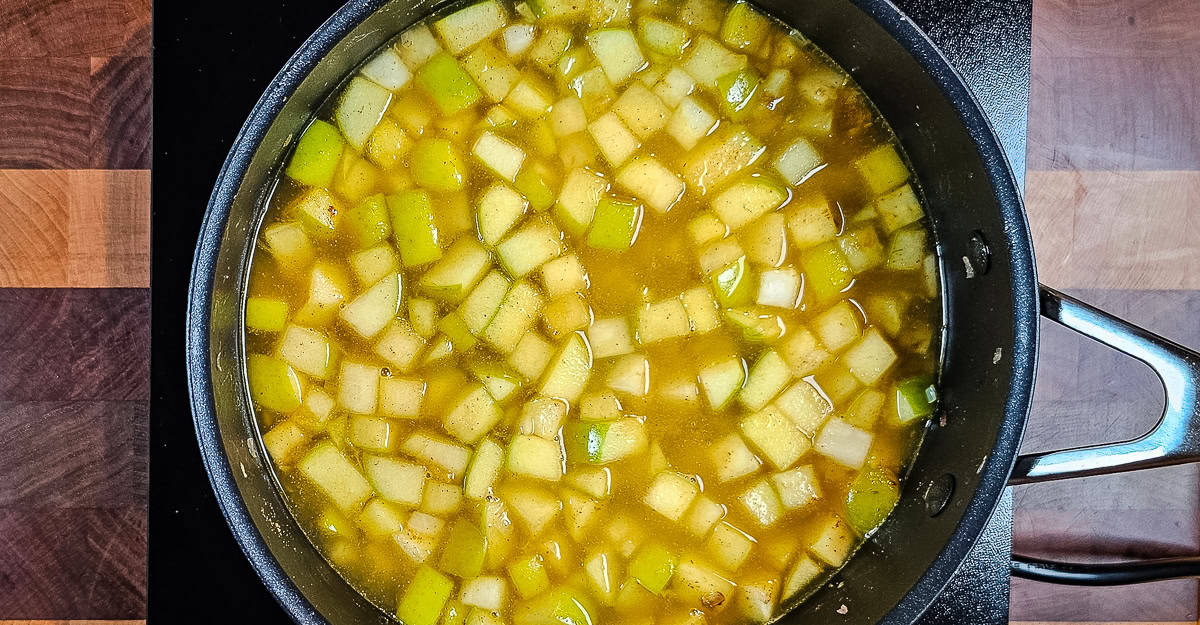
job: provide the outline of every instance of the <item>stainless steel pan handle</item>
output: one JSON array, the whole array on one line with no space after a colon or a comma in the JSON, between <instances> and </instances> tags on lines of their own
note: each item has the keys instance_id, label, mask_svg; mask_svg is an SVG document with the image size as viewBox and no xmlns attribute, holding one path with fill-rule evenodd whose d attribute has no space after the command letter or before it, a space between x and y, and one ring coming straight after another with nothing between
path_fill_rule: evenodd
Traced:
<instances>
[{"instance_id":1,"label":"stainless steel pan handle","mask_svg":"<svg viewBox=\"0 0 1200 625\"><path fill-rule=\"evenodd\" d=\"M1026 455L1018 457L1009 483L1015 485L1165 466L1200 460L1200 354L1048 287L1040 286L1041 314L1073 330L1131 356L1149 365L1159 378L1165 389L1166 405L1160 420L1147 434L1129 441ZM1011 569L1014 576L1056 583L1099 586L1137 583L1184 577L1200 576L1200 556L1108 563L1065 563L1014 554Z\"/></svg>"},{"instance_id":2,"label":"stainless steel pan handle","mask_svg":"<svg viewBox=\"0 0 1200 625\"><path fill-rule=\"evenodd\" d=\"M1129 441L1019 456L1009 482L1014 485L1120 472L1178 464L1200 459L1200 354L1048 287L1040 286L1041 314L1062 325L1135 358L1150 366L1163 384L1166 394L1166 405L1162 416L1154 428L1143 436Z\"/></svg>"}]
</instances>

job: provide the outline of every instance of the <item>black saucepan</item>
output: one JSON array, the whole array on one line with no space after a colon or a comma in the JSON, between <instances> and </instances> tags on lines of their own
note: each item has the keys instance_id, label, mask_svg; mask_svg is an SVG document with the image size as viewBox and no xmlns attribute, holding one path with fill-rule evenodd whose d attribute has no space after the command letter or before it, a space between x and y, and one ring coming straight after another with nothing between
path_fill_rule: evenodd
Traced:
<instances>
[{"instance_id":1,"label":"black saucepan","mask_svg":"<svg viewBox=\"0 0 1200 625\"><path fill-rule=\"evenodd\" d=\"M764 9L803 32L853 75L895 130L925 191L942 270L945 327L940 382L942 401L893 515L834 579L781 621L788 623L910 623L920 615L958 567L981 532L1006 485L1176 463L1200 456L1196 381L1200 378L1200 356L1037 284L1028 224L1013 174L988 123L962 79L922 33L887 0L757 0ZM298 623L385 623L391 620L364 600L330 568L291 518L261 451L251 413L242 366L242 311L250 253L274 176L294 140L320 104L354 68L399 31L439 7L426 0L364 0L347 4L320 28L286 64L254 108L228 156L209 203L193 265L186 339L189 385L198 441L217 499L238 542L272 594ZM1156 430L1128 443L1017 458L1017 452L1030 406L1038 346L1039 313L1151 364L1166 385L1167 409ZM1026 573L1043 565L1025 562Z\"/></svg>"}]
</instances>

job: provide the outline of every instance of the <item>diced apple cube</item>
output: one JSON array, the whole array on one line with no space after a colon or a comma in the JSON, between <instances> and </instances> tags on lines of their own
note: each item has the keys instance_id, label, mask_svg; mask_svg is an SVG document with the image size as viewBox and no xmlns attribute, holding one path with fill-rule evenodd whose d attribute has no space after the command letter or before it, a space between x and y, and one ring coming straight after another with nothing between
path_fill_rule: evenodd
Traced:
<instances>
[{"instance_id":1,"label":"diced apple cube","mask_svg":"<svg viewBox=\"0 0 1200 625\"><path fill-rule=\"evenodd\" d=\"M644 397L649 389L650 376L648 360L643 356L636 354L628 354L617 359L609 373L606 383L609 388L634 397Z\"/></svg>"},{"instance_id":2,"label":"diced apple cube","mask_svg":"<svg viewBox=\"0 0 1200 625\"><path fill-rule=\"evenodd\" d=\"M685 556L680 559L671 587L680 599L688 605L702 606L703 599L718 596L731 598L735 589L734 583L716 571L713 566L696 556ZM732 601L726 600L712 607L713 612L725 609ZM687 625L702 625L699 623Z\"/></svg>"},{"instance_id":3,"label":"diced apple cube","mask_svg":"<svg viewBox=\"0 0 1200 625\"><path fill-rule=\"evenodd\" d=\"M587 125L587 119L582 102L576 97L568 96L553 104L549 118L554 134L559 137L563 137L586 130Z\"/></svg>"},{"instance_id":4,"label":"diced apple cube","mask_svg":"<svg viewBox=\"0 0 1200 625\"><path fill-rule=\"evenodd\" d=\"M374 412L377 404L378 394L378 382L380 378L380 369L376 366L346 361L341 364L338 388L338 404L352 412L362 414L369 414Z\"/></svg>"},{"instance_id":5,"label":"diced apple cube","mask_svg":"<svg viewBox=\"0 0 1200 625\"><path fill-rule=\"evenodd\" d=\"M629 249L635 241L640 230L644 211L640 203L621 200L609 197L602 197L597 205L593 220L586 239L589 246L614 251L623 251Z\"/></svg>"},{"instance_id":6,"label":"diced apple cube","mask_svg":"<svg viewBox=\"0 0 1200 625\"><path fill-rule=\"evenodd\" d=\"M815 451L851 469L856 469L862 466L872 443L873 437L871 433L850 425L840 418L833 418L828 420L815 439L813 446Z\"/></svg>"},{"instance_id":7,"label":"diced apple cube","mask_svg":"<svg viewBox=\"0 0 1200 625\"><path fill-rule=\"evenodd\" d=\"M509 62L505 55L489 43L484 43L461 59L463 68L479 86L486 97L493 102L499 102L505 99L521 76L520 71Z\"/></svg>"},{"instance_id":8,"label":"diced apple cube","mask_svg":"<svg viewBox=\"0 0 1200 625\"><path fill-rule=\"evenodd\" d=\"M921 227L909 227L893 233L888 249L886 265L888 269L900 271L913 271L921 269L926 255L926 244L927 232Z\"/></svg>"},{"instance_id":9,"label":"diced apple cube","mask_svg":"<svg viewBox=\"0 0 1200 625\"><path fill-rule=\"evenodd\" d=\"M580 401L580 418L585 421L603 421L619 419L622 415L621 404L616 395L608 391L602 391L583 395Z\"/></svg>"},{"instance_id":10,"label":"diced apple cube","mask_svg":"<svg viewBox=\"0 0 1200 625\"><path fill-rule=\"evenodd\" d=\"M676 297L643 306L638 315L637 337L640 343L646 345L670 339L687 336L691 330L688 314L682 301Z\"/></svg>"},{"instance_id":11,"label":"diced apple cube","mask_svg":"<svg viewBox=\"0 0 1200 625\"><path fill-rule=\"evenodd\" d=\"M381 335L374 348L374 353L385 360L401 372L407 372L413 369L425 343L424 339L420 336L403 320L396 320Z\"/></svg>"},{"instance_id":12,"label":"diced apple cube","mask_svg":"<svg viewBox=\"0 0 1200 625\"><path fill-rule=\"evenodd\" d=\"M657 475L650 486L643 500L646 505L671 521L679 521L687 510L693 500L699 493L699 489L694 480L676 472L664 471Z\"/></svg>"},{"instance_id":13,"label":"diced apple cube","mask_svg":"<svg viewBox=\"0 0 1200 625\"><path fill-rule=\"evenodd\" d=\"M355 510L372 495L372 489L370 484L350 461L331 442L325 441L315 445L297 464L300 474L310 481L342 510Z\"/></svg>"},{"instance_id":14,"label":"diced apple cube","mask_svg":"<svg viewBox=\"0 0 1200 625\"><path fill-rule=\"evenodd\" d=\"M847 301L843 300L820 314L813 321L813 328L816 335L825 347L835 352L855 341L862 335L861 313Z\"/></svg>"},{"instance_id":15,"label":"diced apple cube","mask_svg":"<svg viewBox=\"0 0 1200 625\"><path fill-rule=\"evenodd\" d=\"M633 133L644 140L650 137L665 126L671 112L661 99L640 83L634 83L628 87L613 105L613 110Z\"/></svg>"},{"instance_id":16,"label":"diced apple cube","mask_svg":"<svg viewBox=\"0 0 1200 625\"><path fill-rule=\"evenodd\" d=\"M704 391L710 407L715 410L722 410L741 388L746 376L746 370L742 359L735 356L705 366L700 370L698 378L701 387Z\"/></svg>"},{"instance_id":17,"label":"diced apple cube","mask_svg":"<svg viewBox=\"0 0 1200 625\"><path fill-rule=\"evenodd\" d=\"M539 268L546 262L558 257L562 252L562 233L550 222L544 218L536 218L527 221L524 225L497 246L497 251L501 264L509 274L516 278L522 278Z\"/></svg>"},{"instance_id":18,"label":"diced apple cube","mask_svg":"<svg viewBox=\"0 0 1200 625\"><path fill-rule=\"evenodd\" d=\"M740 402L751 410L759 410L772 400L775 396L791 379L791 371L787 364L775 350L767 350L751 368L746 383L738 397Z\"/></svg>"},{"instance_id":19,"label":"diced apple cube","mask_svg":"<svg viewBox=\"0 0 1200 625\"><path fill-rule=\"evenodd\" d=\"M458 403L444 418L444 426L447 432L466 443L474 443L490 430L503 417L503 413L493 398L482 385L476 385L464 393Z\"/></svg>"},{"instance_id":20,"label":"diced apple cube","mask_svg":"<svg viewBox=\"0 0 1200 625\"><path fill-rule=\"evenodd\" d=\"M653 91L664 103L673 108L680 106L684 99L693 93L696 87L695 80L687 73L678 67L674 67L666 73L654 87Z\"/></svg>"},{"instance_id":21,"label":"diced apple cube","mask_svg":"<svg viewBox=\"0 0 1200 625\"><path fill-rule=\"evenodd\" d=\"M334 359L333 346L324 334L311 329L289 324L281 336L279 346L279 355L282 360L301 372L323 380L329 375Z\"/></svg>"},{"instance_id":22,"label":"diced apple cube","mask_svg":"<svg viewBox=\"0 0 1200 625\"><path fill-rule=\"evenodd\" d=\"M772 475L771 479L779 495L780 501L787 510L802 509L821 498L821 491L819 482L812 465L805 465Z\"/></svg>"},{"instance_id":23,"label":"diced apple cube","mask_svg":"<svg viewBox=\"0 0 1200 625\"><path fill-rule=\"evenodd\" d=\"M507 361L514 369L526 379L532 381L539 378L554 355L554 346L537 332L526 332L509 355Z\"/></svg>"},{"instance_id":24,"label":"diced apple cube","mask_svg":"<svg viewBox=\"0 0 1200 625\"><path fill-rule=\"evenodd\" d=\"M420 380L395 377L382 377L379 381L379 392L378 411L384 416L396 418L415 419L420 415L420 408L426 386L425 382Z\"/></svg>"},{"instance_id":25,"label":"diced apple cube","mask_svg":"<svg viewBox=\"0 0 1200 625\"><path fill-rule=\"evenodd\" d=\"M456 513L461 508L463 495L462 490L456 485L430 480L426 482L421 505L421 512L442 517L448 517Z\"/></svg>"},{"instance_id":26,"label":"diced apple cube","mask_svg":"<svg viewBox=\"0 0 1200 625\"><path fill-rule=\"evenodd\" d=\"M797 306L800 295L802 280L800 273L792 267L766 270L759 275L759 288L756 300L756 304L787 309L793 309Z\"/></svg>"},{"instance_id":27,"label":"diced apple cube","mask_svg":"<svg viewBox=\"0 0 1200 625\"><path fill-rule=\"evenodd\" d=\"M833 409L825 397L806 380L800 380L790 387L779 396L775 402L776 408L785 415L803 432L808 436L813 437Z\"/></svg>"},{"instance_id":28,"label":"diced apple cube","mask_svg":"<svg viewBox=\"0 0 1200 625\"><path fill-rule=\"evenodd\" d=\"M713 443L710 453L718 482L722 483L735 480L758 471L762 463L745 444L741 436L735 433L724 436Z\"/></svg>"},{"instance_id":29,"label":"diced apple cube","mask_svg":"<svg viewBox=\"0 0 1200 625\"><path fill-rule=\"evenodd\" d=\"M629 354L633 352L633 342L631 338L627 321L623 318L613 318L609 319L598 319L593 322L587 332L594 358L604 358Z\"/></svg>"},{"instance_id":30,"label":"diced apple cube","mask_svg":"<svg viewBox=\"0 0 1200 625\"><path fill-rule=\"evenodd\" d=\"M614 167L619 167L640 147L641 142L625 125L615 113L609 112L589 123L587 129L606 160Z\"/></svg>"},{"instance_id":31,"label":"diced apple cube","mask_svg":"<svg viewBox=\"0 0 1200 625\"><path fill-rule=\"evenodd\" d=\"M305 431L293 420L289 419L276 424L262 436L264 446L273 461L280 465L289 464L301 450L308 437Z\"/></svg>"},{"instance_id":32,"label":"diced apple cube","mask_svg":"<svg viewBox=\"0 0 1200 625\"><path fill-rule=\"evenodd\" d=\"M596 521L602 508L601 503L580 493L567 489L562 496L564 515L568 533L576 542L583 542L589 536L592 524Z\"/></svg>"},{"instance_id":33,"label":"diced apple cube","mask_svg":"<svg viewBox=\"0 0 1200 625\"><path fill-rule=\"evenodd\" d=\"M717 117L703 105L700 100L690 96L685 96L681 100L667 124L666 132L673 137L680 146L686 150L691 150L712 130L717 123Z\"/></svg>"},{"instance_id":34,"label":"diced apple cube","mask_svg":"<svg viewBox=\"0 0 1200 625\"><path fill-rule=\"evenodd\" d=\"M765 145L743 128L734 127L726 131L719 130L689 152L684 159L681 169L682 177L689 186L703 195L712 189L717 189L733 176L756 162L765 150Z\"/></svg>"},{"instance_id":35,"label":"diced apple cube","mask_svg":"<svg viewBox=\"0 0 1200 625\"><path fill-rule=\"evenodd\" d=\"M518 429L520 433L540 436L544 438L552 439L558 435L558 431L566 416L568 407L565 401L547 397L535 397L527 402L523 407L518 420Z\"/></svg>"},{"instance_id":36,"label":"diced apple cube","mask_svg":"<svg viewBox=\"0 0 1200 625\"><path fill-rule=\"evenodd\" d=\"M385 537L402 530L404 520L400 510L384 500L377 498L368 502L358 516L357 521L367 535L373 537Z\"/></svg>"},{"instance_id":37,"label":"diced apple cube","mask_svg":"<svg viewBox=\"0 0 1200 625\"><path fill-rule=\"evenodd\" d=\"M542 533L558 516L562 506L561 501L550 493L538 487L521 485L513 485L504 489L502 493L502 499L507 502L517 518L524 524L530 535L535 537Z\"/></svg>"},{"instance_id":38,"label":"diced apple cube","mask_svg":"<svg viewBox=\"0 0 1200 625\"><path fill-rule=\"evenodd\" d=\"M441 46L437 41L432 32L426 24L420 23L403 32L400 36L395 47L402 59L410 68L415 69L419 67L441 50Z\"/></svg>"},{"instance_id":39,"label":"diced apple cube","mask_svg":"<svg viewBox=\"0 0 1200 625\"><path fill-rule=\"evenodd\" d=\"M820 565L807 556L801 556L788 574L783 591L783 597L792 597L808 586L820 576L823 571Z\"/></svg>"},{"instance_id":40,"label":"diced apple cube","mask_svg":"<svg viewBox=\"0 0 1200 625\"><path fill-rule=\"evenodd\" d=\"M587 35L587 43L611 83L620 84L645 66L646 61L631 30L620 28L609 28L593 31Z\"/></svg>"},{"instance_id":41,"label":"diced apple cube","mask_svg":"<svg viewBox=\"0 0 1200 625\"><path fill-rule=\"evenodd\" d=\"M834 208L824 195L818 194L799 198L794 206L787 211L787 223L790 236L797 249L805 249L834 239L841 231Z\"/></svg>"},{"instance_id":42,"label":"diced apple cube","mask_svg":"<svg viewBox=\"0 0 1200 625\"><path fill-rule=\"evenodd\" d=\"M750 555L756 541L747 534L727 522L721 522L716 525L706 543L706 548L716 562L724 567L726 571L736 572Z\"/></svg>"},{"instance_id":43,"label":"diced apple cube","mask_svg":"<svg viewBox=\"0 0 1200 625\"><path fill-rule=\"evenodd\" d=\"M859 341L847 349L842 359L851 373L861 382L866 385L873 384L888 371L897 359L897 354L887 341L877 329L872 327L863 336Z\"/></svg>"},{"instance_id":44,"label":"diced apple cube","mask_svg":"<svg viewBox=\"0 0 1200 625\"><path fill-rule=\"evenodd\" d=\"M362 463L368 480L381 497L389 501L412 507L420 505L422 499L426 477L426 469L422 466L386 456L364 455Z\"/></svg>"},{"instance_id":45,"label":"diced apple cube","mask_svg":"<svg viewBox=\"0 0 1200 625\"><path fill-rule=\"evenodd\" d=\"M923 212L918 199L911 185L905 184L894 190L879 197L874 205L879 220L885 231L889 233L915 222L922 218Z\"/></svg>"},{"instance_id":46,"label":"diced apple cube","mask_svg":"<svg viewBox=\"0 0 1200 625\"><path fill-rule=\"evenodd\" d=\"M720 321L718 308L710 290L702 285L690 289L681 294L680 299L686 311L689 323L692 331L701 334L707 333L719 327Z\"/></svg>"},{"instance_id":47,"label":"diced apple cube","mask_svg":"<svg viewBox=\"0 0 1200 625\"><path fill-rule=\"evenodd\" d=\"M889 144L883 144L855 161L854 165L870 191L879 194L889 191L904 183L909 177L909 171L895 147Z\"/></svg>"},{"instance_id":48,"label":"diced apple cube","mask_svg":"<svg viewBox=\"0 0 1200 625\"><path fill-rule=\"evenodd\" d=\"M543 300L537 289L524 280L513 285L505 296L491 321L484 330L483 338L503 354L512 353L517 344L533 325L541 311Z\"/></svg>"},{"instance_id":49,"label":"diced apple cube","mask_svg":"<svg viewBox=\"0 0 1200 625\"><path fill-rule=\"evenodd\" d=\"M393 96L389 90L366 78L357 76L352 78L340 97L334 116L339 128L349 144L359 150L363 149L367 140L383 116Z\"/></svg>"},{"instance_id":50,"label":"diced apple cube","mask_svg":"<svg viewBox=\"0 0 1200 625\"><path fill-rule=\"evenodd\" d=\"M589 379L592 365L592 354L583 336L574 332L564 343L563 347L548 369L541 390L542 394L551 397L555 397L571 403L576 400Z\"/></svg>"},{"instance_id":51,"label":"diced apple cube","mask_svg":"<svg viewBox=\"0 0 1200 625\"><path fill-rule=\"evenodd\" d=\"M728 74L736 72L747 67L747 56L733 53L718 42L707 36L701 36L693 41L689 51L680 67L695 79L697 83L709 88L715 88L717 79Z\"/></svg>"},{"instance_id":52,"label":"diced apple cube","mask_svg":"<svg viewBox=\"0 0 1200 625\"><path fill-rule=\"evenodd\" d=\"M348 439L355 447L370 451L382 453L390 452L395 445L398 430L390 420L382 417L362 415L353 415L349 418L348 427Z\"/></svg>"},{"instance_id":53,"label":"diced apple cube","mask_svg":"<svg viewBox=\"0 0 1200 625\"><path fill-rule=\"evenodd\" d=\"M492 271L475 287L459 307L457 313L471 333L475 335L480 335L494 317L510 287L510 281L499 271Z\"/></svg>"},{"instance_id":54,"label":"diced apple cube","mask_svg":"<svg viewBox=\"0 0 1200 625\"><path fill-rule=\"evenodd\" d=\"M739 501L747 511L760 525L767 527L773 524L782 517L785 511L776 491L766 479L757 483L739 497Z\"/></svg>"},{"instance_id":55,"label":"diced apple cube","mask_svg":"<svg viewBox=\"0 0 1200 625\"><path fill-rule=\"evenodd\" d=\"M529 119L536 119L541 117L549 111L553 102L551 88L543 83L540 79L527 75L516 84L509 93L504 102L508 107L522 117Z\"/></svg>"},{"instance_id":56,"label":"diced apple cube","mask_svg":"<svg viewBox=\"0 0 1200 625\"><path fill-rule=\"evenodd\" d=\"M809 375L830 360L832 356L817 340L815 336L807 328L795 328L789 331L789 335L778 347L781 355L787 363L791 366L794 377L803 377Z\"/></svg>"},{"instance_id":57,"label":"diced apple cube","mask_svg":"<svg viewBox=\"0 0 1200 625\"><path fill-rule=\"evenodd\" d=\"M776 170L786 181L793 185L798 185L814 173L819 170L823 162L820 154L810 141L803 138L797 138L777 156L773 163Z\"/></svg>"},{"instance_id":58,"label":"diced apple cube","mask_svg":"<svg viewBox=\"0 0 1200 625\"><path fill-rule=\"evenodd\" d=\"M432 436L423 432L416 432L402 442L399 449L405 454L436 466L450 474L452 481L455 476L460 476L466 469L470 455L470 449L461 445L439 437Z\"/></svg>"},{"instance_id":59,"label":"diced apple cube","mask_svg":"<svg viewBox=\"0 0 1200 625\"><path fill-rule=\"evenodd\" d=\"M860 273L878 266L885 260L885 252L882 244L873 225L867 224L851 230L839 238L838 242L853 272Z\"/></svg>"},{"instance_id":60,"label":"diced apple cube","mask_svg":"<svg viewBox=\"0 0 1200 625\"><path fill-rule=\"evenodd\" d=\"M475 607L494 612L498 611L504 603L507 589L507 584L502 578L494 576L481 576L465 581L459 599L466 605Z\"/></svg>"},{"instance_id":61,"label":"diced apple cube","mask_svg":"<svg viewBox=\"0 0 1200 625\"><path fill-rule=\"evenodd\" d=\"M526 157L524 150L507 140L488 131L484 131L472 147L472 153L486 166L501 177L511 182L514 180Z\"/></svg>"},{"instance_id":62,"label":"diced apple cube","mask_svg":"<svg viewBox=\"0 0 1200 625\"><path fill-rule=\"evenodd\" d=\"M692 535L701 539L705 538L716 524L726 515L726 508L705 495L701 494L695 498L684 522L685 526Z\"/></svg>"},{"instance_id":63,"label":"diced apple cube","mask_svg":"<svg viewBox=\"0 0 1200 625\"><path fill-rule=\"evenodd\" d=\"M482 41L491 37L507 24L507 10L495 0L485 0L458 10L433 22L433 29L441 38L450 52L457 55Z\"/></svg>"},{"instance_id":64,"label":"diced apple cube","mask_svg":"<svg viewBox=\"0 0 1200 625\"><path fill-rule=\"evenodd\" d=\"M685 186L678 176L655 158L648 156L638 156L631 160L616 173L615 181L660 214L666 213L683 195Z\"/></svg>"},{"instance_id":65,"label":"diced apple cube","mask_svg":"<svg viewBox=\"0 0 1200 625\"><path fill-rule=\"evenodd\" d=\"M485 245L494 247L501 239L520 219L528 209L528 201L514 189L501 183L495 183L483 191L478 202L478 222L480 235Z\"/></svg>"},{"instance_id":66,"label":"diced apple cube","mask_svg":"<svg viewBox=\"0 0 1200 625\"><path fill-rule=\"evenodd\" d=\"M356 252L350 256L349 261L352 269L360 284L375 284L385 276L399 270L399 260L391 245L380 245Z\"/></svg>"},{"instance_id":67,"label":"diced apple cube","mask_svg":"<svg viewBox=\"0 0 1200 625\"><path fill-rule=\"evenodd\" d=\"M777 470L787 469L809 450L812 445L807 437L780 411L772 407L768 407L743 419L740 425L743 435Z\"/></svg>"},{"instance_id":68,"label":"diced apple cube","mask_svg":"<svg viewBox=\"0 0 1200 625\"><path fill-rule=\"evenodd\" d=\"M739 586L734 601L743 616L755 622L765 622L774 614L779 597L779 592L781 584L778 577L766 576L749 581L744 581Z\"/></svg>"},{"instance_id":69,"label":"diced apple cube","mask_svg":"<svg viewBox=\"0 0 1200 625\"><path fill-rule=\"evenodd\" d=\"M732 184L714 198L711 205L716 216L731 230L735 230L756 220L763 215L776 209L789 199L789 191L763 177L752 177Z\"/></svg>"},{"instance_id":70,"label":"diced apple cube","mask_svg":"<svg viewBox=\"0 0 1200 625\"><path fill-rule=\"evenodd\" d=\"M444 52L438 52L416 70L416 82L432 99L443 115L453 115L475 104L483 95L476 84L462 67L456 58Z\"/></svg>"},{"instance_id":71,"label":"diced apple cube","mask_svg":"<svg viewBox=\"0 0 1200 625\"><path fill-rule=\"evenodd\" d=\"M346 305L340 312L340 317L362 337L369 339L381 332L397 313L402 289L400 274L393 273L385 277Z\"/></svg>"},{"instance_id":72,"label":"diced apple cube","mask_svg":"<svg viewBox=\"0 0 1200 625\"><path fill-rule=\"evenodd\" d=\"M503 461L504 450L499 444L490 439L485 439L478 446L464 477L464 495L471 499L480 500L488 495L499 474Z\"/></svg>"},{"instance_id":73,"label":"diced apple cube","mask_svg":"<svg viewBox=\"0 0 1200 625\"><path fill-rule=\"evenodd\" d=\"M308 298L305 304L298 310L293 318L293 322L303 326L318 327L326 325L334 319L349 290L348 280L341 268L319 262L312 270L310 274Z\"/></svg>"},{"instance_id":74,"label":"diced apple cube","mask_svg":"<svg viewBox=\"0 0 1200 625\"><path fill-rule=\"evenodd\" d=\"M295 222L272 224L263 230L263 236L266 246L276 260L284 267L295 269L299 269L308 265L312 260L314 253L312 245L302 226Z\"/></svg>"},{"instance_id":75,"label":"diced apple cube","mask_svg":"<svg viewBox=\"0 0 1200 625\"><path fill-rule=\"evenodd\" d=\"M490 265L489 253L472 237L460 237L446 252L440 261L434 264L419 280L419 286L426 292L436 298L453 303L461 301L487 272Z\"/></svg>"},{"instance_id":76,"label":"diced apple cube","mask_svg":"<svg viewBox=\"0 0 1200 625\"><path fill-rule=\"evenodd\" d=\"M566 473L566 482L572 486L598 499L602 499L609 496L611 488L611 472L608 468L600 467L576 466Z\"/></svg>"},{"instance_id":77,"label":"diced apple cube","mask_svg":"<svg viewBox=\"0 0 1200 625\"><path fill-rule=\"evenodd\" d=\"M848 557L856 541L855 534L847 522L835 516L831 516L824 522L824 528L809 548L810 552L831 566L836 567L841 565Z\"/></svg>"}]
</instances>

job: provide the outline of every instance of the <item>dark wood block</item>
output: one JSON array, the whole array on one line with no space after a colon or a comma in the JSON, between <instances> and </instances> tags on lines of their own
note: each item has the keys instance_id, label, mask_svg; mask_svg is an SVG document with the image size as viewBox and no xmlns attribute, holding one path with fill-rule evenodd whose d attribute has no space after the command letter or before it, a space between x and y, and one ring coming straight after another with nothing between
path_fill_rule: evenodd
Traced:
<instances>
[{"instance_id":1,"label":"dark wood block","mask_svg":"<svg viewBox=\"0 0 1200 625\"><path fill-rule=\"evenodd\" d=\"M113 508L0 508L0 606L6 619L134 619L144 617L146 599L146 510L143 505Z\"/></svg>"},{"instance_id":2,"label":"dark wood block","mask_svg":"<svg viewBox=\"0 0 1200 625\"><path fill-rule=\"evenodd\" d=\"M149 398L149 295L147 289L0 289L0 363L0 400L15 401L109 400L145 400Z\"/></svg>"},{"instance_id":3,"label":"dark wood block","mask_svg":"<svg viewBox=\"0 0 1200 625\"><path fill-rule=\"evenodd\" d=\"M150 38L151 0L107 0L100 2L93 0L6 0L0 3L0 48L7 57L78 56L150 55Z\"/></svg>"},{"instance_id":4,"label":"dark wood block","mask_svg":"<svg viewBox=\"0 0 1200 625\"><path fill-rule=\"evenodd\" d=\"M29 59L0 58L0 143L0 169L85 168L90 161L90 63L86 57L59 58L52 57L33 60ZM0 36L0 50L5 50L3 40ZM0 24L4 24L5 17L0 13Z\"/></svg>"},{"instance_id":5,"label":"dark wood block","mask_svg":"<svg viewBox=\"0 0 1200 625\"><path fill-rule=\"evenodd\" d=\"M151 98L152 63L149 57L137 57L119 57L93 58L91 64L91 167L104 169L150 169Z\"/></svg>"},{"instance_id":6,"label":"dark wood block","mask_svg":"<svg viewBox=\"0 0 1200 625\"><path fill-rule=\"evenodd\" d=\"M0 402L0 465L6 468L0 472L0 507L29 509L143 506L147 504L148 464L148 404L144 402L111 402L77 401L73 402Z\"/></svg>"}]
</instances>

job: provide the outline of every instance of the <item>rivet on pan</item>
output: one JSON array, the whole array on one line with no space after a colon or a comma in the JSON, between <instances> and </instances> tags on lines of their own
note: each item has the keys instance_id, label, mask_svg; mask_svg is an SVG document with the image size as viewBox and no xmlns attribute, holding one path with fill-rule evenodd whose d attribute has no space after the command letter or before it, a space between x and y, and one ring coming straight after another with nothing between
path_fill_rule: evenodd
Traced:
<instances>
[{"instance_id":1,"label":"rivet on pan","mask_svg":"<svg viewBox=\"0 0 1200 625\"><path fill-rule=\"evenodd\" d=\"M930 517L936 517L946 508L950 501L955 488L955 479L953 475L949 474L944 474L930 483L926 488L923 495L927 512Z\"/></svg>"},{"instance_id":2,"label":"rivet on pan","mask_svg":"<svg viewBox=\"0 0 1200 625\"><path fill-rule=\"evenodd\" d=\"M988 244L982 232L978 231L974 231L969 239L967 243L967 254L964 258L968 278L986 274L990 268L991 252Z\"/></svg>"}]
</instances>

